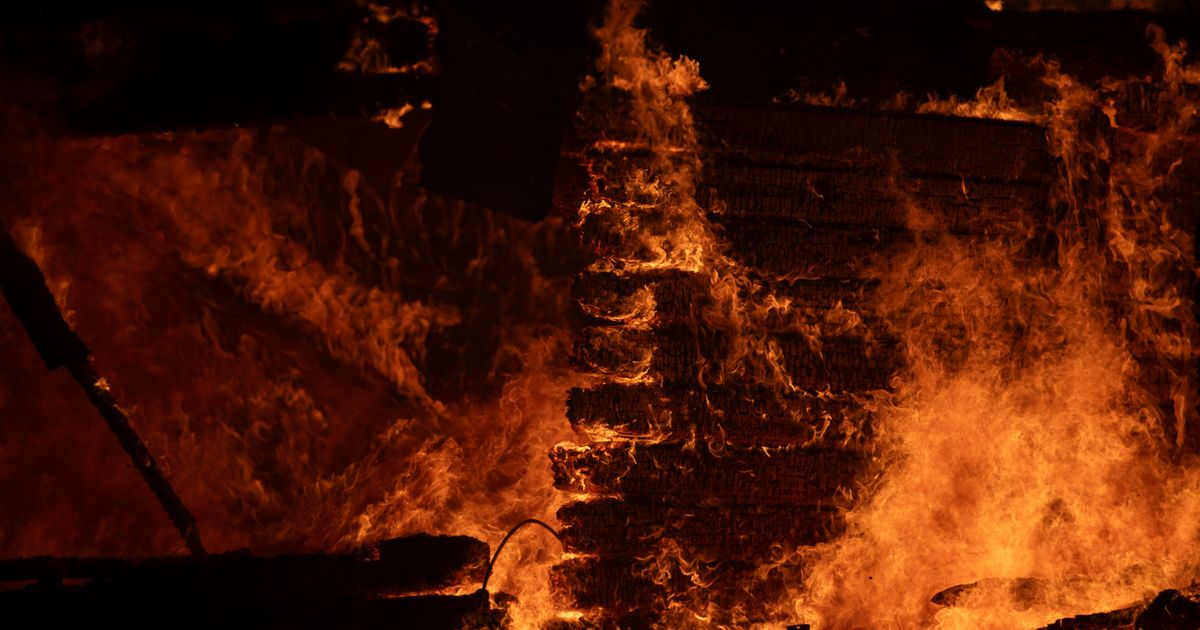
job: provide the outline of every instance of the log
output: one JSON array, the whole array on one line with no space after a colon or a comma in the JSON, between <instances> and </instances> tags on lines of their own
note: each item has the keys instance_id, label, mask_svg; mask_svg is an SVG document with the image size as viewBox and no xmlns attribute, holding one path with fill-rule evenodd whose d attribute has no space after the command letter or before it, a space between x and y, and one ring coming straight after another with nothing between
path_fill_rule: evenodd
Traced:
<instances>
[{"instance_id":1,"label":"log","mask_svg":"<svg viewBox=\"0 0 1200 630\"><path fill-rule=\"evenodd\" d=\"M1169 589L1159 592L1152 600L1139 602L1116 610L1084 614L1058 620L1039 630L1107 630L1117 628L1126 628L1144 630L1181 630L1200 627L1200 589L1194 584L1181 589Z\"/></svg>"},{"instance_id":2,"label":"log","mask_svg":"<svg viewBox=\"0 0 1200 630\"><path fill-rule=\"evenodd\" d=\"M845 280L857 279L870 269L872 261L911 243L911 237L906 231L900 230L823 226L811 226L759 220L724 222L722 233L728 243L728 250L733 258L766 276L782 279L808 279L819 278Z\"/></svg>"},{"instance_id":3,"label":"log","mask_svg":"<svg viewBox=\"0 0 1200 630\"><path fill-rule=\"evenodd\" d=\"M711 563L693 562L668 555L647 561L578 557L555 566L551 582L570 606L583 609L601 608L619 620L619 627L642 627L641 620L648 616L658 622L673 618L694 621L696 613L714 614L713 622L744 626L752 623L777 621L774 608L786 597L788 587L802 582L804 563L798 556L782 562L767 571L758 564L733 560Z\"/></svg>"},{"instance_id":4,"label":"log","mask_svg":"<svg viewBox=\"0 0 1200 630\"><path fill-rule=\"evenodd\" d=\"M791 281L802 279L856 280L871 267L871 260L884 255L892 248L913 242L906 230L862 227L817 226L761 219L723 221L715 226L723 242L723 251L744 267L744 273L764 277L772 281ZM656 257L641 239L629 237L628 226L602 218L590 218L580 228L582 240L593 248L598 258L639 261L652 261Z\"/></svg>"},{"instance_id":5,"label":"log","mask_svg":"<svg viewBox=\"0 0 1200 630\"><path fill-rule=\"evenodd\" d=\"M46 583L81 580L103 583L114 593L149 598L201 597L242 605L353 597L383 597L482 582L489 555L487 544L467 536L435 536L422 534L385 540L348 554L301 554L266 557L239 551L198 557L172 556L136 560L103 558L70 558L38 557L0 560L0 583L30 581Z\"/></svg>"},{"instance_id":6,"label":"log","mask_svg":"<svg viewBox=\"0 0 1200 630\"><path fill-rule=\"evenodd\" d=\"M375 599L312 600L262 606L234 605L204 597L178 598L156 598L122 592L103 584L85 587L39 586L20 591L0 592L0 619L12 627L39 628L117 627L149 630L167 627L201 630L224 627L247 627L283 630L318 630L393 627L397 625L425 630L501 629L506 627L503 612L491 608L488 593L483 591L461 596L437 594Z\"/></svg>"},{"instance_id":7,"label":"log","mask_svg":"<svg viewBox=\"0 0 1200 630\"><path fill-rule=\"evenodd\" d=\"M652 622L660 619L665 608L666 590L638 572L629 560L618 559L578 558L565 561L554 566L551 573L551 585L566 607L574 609L602 609L606 617L618 620L615 627L627 628L648 628Z\"/></svg>"},{"instance_id":8,"label":"log","mask_svg":"<svg viewBox=\"0 0 1200 630\"><path fill-rule=\"evenodd\" d=\"M615 324L628 323L631 314L645 312L648 297L652 302L653 316L647 324L653 328L701 325L707 309L712 307L709 281L700 274L669 270L651 272L620 274L605 272L590 272L578 275L572 285L572 293L586 315ZM792 313L803 312L816 321L839 317L834 311L851 311L871 329L878 329L878 324L872 312L872 290L877 283L856 279L798 279L790 281L771 282L755 278L761 288L758 295L739 295L747 304L765 303L767 294L790 305L786 311L771 315L758 322L764 330L775 331L787 326Z\"/></svg>"},{"instance_id":9,"label":"log","mask_svg":"<svg viewBox=\"0 0 1200 630\"><path fill-rule=\"evenodd\" d=\"M941 227L957 233L979 232L1013 216L1038 216L1046 213L1046 181L1030 182L967 181L953 174L912 178L884 173L798 168L784 164L766 164L736 157L715 160L706 167L698 197L702 206L721 213L716 216L724 222L761 219L793 222L806 225L856 226L899 229L911 227L910 208L918 208L936 219Z\"/></svg>"},{"instance_id":10,"label":"log","mask_svg":"<svg viewBox=\"0 0 1200 630\"><path fill-rule=\"evenodd\" d=\"M716 454L703 444L691 447L633 442L610 442L585 445L558 445L550 453L556 488L564 491L603 495L618 494L628 502L682 506L727 506L792 507L834 504L846 497L855 477L866 468L866 455L850 450L810 448L749 449L725 447Z\"/></svg>"},{"instance_id":11,"label":"log","mask_svg":"<svg viewBox=\"0 0 1200 630\"><path fill-rule=\"evenodd\" d=\"M1037 125L999 120L911 114L870 113L852 109L802 106L699 103L694 112L704 132L704 144L711 156L719 159L738 158L755 163L794 168L818 168L856 172L901 173L918 178L941 176L973 181L1041 183L1055 170L1047 150L1044 130Z\"/></svg>"},{"instance_id":12,"label":"log","mask_svg":"<svg viewBox=\"0 0 1200 630\"><path fill-rule=\"evenodd\" d=\"M666 391L653 385L625 385L610 383L586 389L572 388L567 401L567 415L575 429L597 435L625 438L640 438L681 443L694 439L704 442L716 440L747 447L800 445L838 447L862 447L871 436L873 415L866 407L863 396L852 394L785 392L766 387L712 386L703 391L681 390Z\"/></svg>"},{"instance_id":13,"label":"log","mask_svg":"<svg viewBox=\"0 0 1200 630\"><path fill-rule=\"evenodd\" d=\"M646 557L660 547L663 539L670 539L694 556L714 561L733 559L764 561L779 549L793 550L799 547L827 542L844 530L841 511L830 507L765 508L753 507L736 509L701 506L681 507L633 505L611 498L567 504L557 512L563 527L561 534L567 549L576 553L628 558Z\"/></svg>"},{"instance_id":14,"label":"log","mask_svg":"<svg viewBox=\"0 0 1200 630\"><path fill-rule=\"evenodd\" d=\"M684 329L648 331L618 327L594 327L582 330L575 341L574 358L580 365L597 373L641 380L659 380L667 388L693 387L703 383L732 383L776 382L774 375L764 371L755 376L762 366L748 366L729 359L736 343L750 343L750 339L717 331L704 330L697 336ZM783 367L795 387L806 391L863 392L884 389L901 360L895 340L877 340L851 335L826 336L813 341L795 333L773 335L765 341L776 345L783 358ZM760 343L759 351L766 352L768 347Z\"/></svg>"}]
</instances>

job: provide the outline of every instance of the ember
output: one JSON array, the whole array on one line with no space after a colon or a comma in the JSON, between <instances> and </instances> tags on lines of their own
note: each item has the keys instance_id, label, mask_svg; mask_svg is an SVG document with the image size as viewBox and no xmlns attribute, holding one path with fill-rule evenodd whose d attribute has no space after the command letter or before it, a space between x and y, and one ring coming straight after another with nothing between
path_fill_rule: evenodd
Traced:
<instances>
[{"instance_id":1,"label":"ember","mask_svg":"<svg viewBox=\"0 0 1200 630\"><path fill-rule=\"evenodd\" d=\"M58 19L18 2L0 27L6 207L0 214L0 353L0 625L71 627L97 619L121 625L482 628L1200 628L1200 439L1195 182L1200 181L1200 64L1188 50L1200 27L1186 2L972 2L953 9L881 3L767 3L754 7L661 1L356 1L247 7L66 10Z\"/></svg>"}]
</instances>

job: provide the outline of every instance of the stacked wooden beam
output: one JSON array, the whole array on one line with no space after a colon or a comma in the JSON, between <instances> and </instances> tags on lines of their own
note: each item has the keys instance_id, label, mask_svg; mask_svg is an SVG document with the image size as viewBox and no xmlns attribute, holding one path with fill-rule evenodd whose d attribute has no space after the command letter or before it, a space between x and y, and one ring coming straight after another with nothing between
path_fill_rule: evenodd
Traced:
<instances>
[{"instance_id":1,"label":"stacked wooden beam","mask_svg":"<svg viewBox=\"0 0 1200 630\"><path fill-rule=\"evenodd\" d=\"M675 268L640 271L601 266L578 277L573 290L588 323L576 337L575 359L601 376L599 385L571 391L568 408L571 423L597 441L559 446L551 454L557 487L576 498L559 512L571 557L557 568L556 585L590 624L640 628L693 615L719 622L792 621L778 605L802 583L806 551L838 534L859 475L869 468L872 392L886 389L903 356L871 308L874 282L863 275L870 259L911 241L915 206L953 232L972 232L1005 211L1038 211L1046 206L1047 178L1054 171L1041 128L1021 123L777 105L699 104L694 110L702 135L703 175L695 197L740 275L759 293L741 299L775 304L735 327L712 318L718 295L707 273ZM627 203L654 204L626 185L653 157L635 143L615 150L612 144L583 154L592 174L592 201L622 199ZM775 352L787 379L750 379L722 369L748 336ZM583 223L583 239L599 257L630 253L638 243L627 222L600 219Z\"/></svg>"}]
</instances>

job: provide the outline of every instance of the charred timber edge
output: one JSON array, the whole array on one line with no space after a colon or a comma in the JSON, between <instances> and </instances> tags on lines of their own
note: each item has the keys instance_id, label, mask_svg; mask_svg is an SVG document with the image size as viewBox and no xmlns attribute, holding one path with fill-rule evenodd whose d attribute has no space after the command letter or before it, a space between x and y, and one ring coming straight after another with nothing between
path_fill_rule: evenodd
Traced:
<instances>
[{"instance_id":1,"label":"charred timber edge","mask_svg":"<svg viewBox=\"0 0 1200 630\"><path fill-rule=\"evenodd\" d=\"M132 426L103 379L95 372L90 363L91 353L65 320L47 285L43 274L35 261L21 250L12 239L6 226L0 225L0 291L31 339L49 370L66 367L75 381L83 388L93 406L97 409L182 537L191 554L201 556L205 554L196 520L165 477L151 454Z\"/></svg>"}]
</instances>

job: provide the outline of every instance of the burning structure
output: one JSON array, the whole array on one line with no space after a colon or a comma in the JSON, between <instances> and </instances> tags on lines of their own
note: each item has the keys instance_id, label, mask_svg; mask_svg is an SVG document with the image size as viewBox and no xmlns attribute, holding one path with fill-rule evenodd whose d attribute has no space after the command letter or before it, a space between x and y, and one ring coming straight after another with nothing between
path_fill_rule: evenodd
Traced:
<instances>
[{"instance_id":1,"label":"burning structure","mask_svg":"<svg viewBox=\"0 0 1200 630\"><path fill-rule=\"evenodd\" d=\"M191 5L50 11L18 3L0 31L5 106L4 181L0 402L0 618L29 627L72 627L97 618L133 626L438 627L1200 628L1196 282L1197 89L1200 72L1187 47L1200 24L1187 3L966 3L953 9L905 3L840 3L507 2L436 2L272 2L262 7Z\"/></svg>"}]
</instances>

